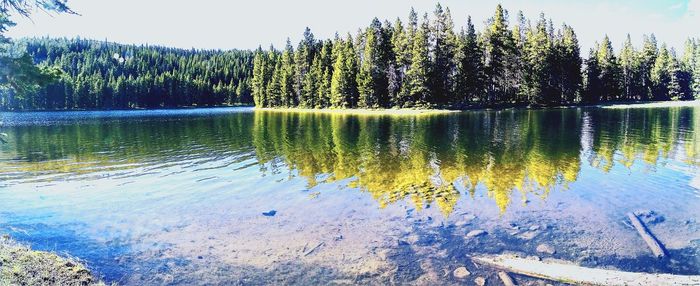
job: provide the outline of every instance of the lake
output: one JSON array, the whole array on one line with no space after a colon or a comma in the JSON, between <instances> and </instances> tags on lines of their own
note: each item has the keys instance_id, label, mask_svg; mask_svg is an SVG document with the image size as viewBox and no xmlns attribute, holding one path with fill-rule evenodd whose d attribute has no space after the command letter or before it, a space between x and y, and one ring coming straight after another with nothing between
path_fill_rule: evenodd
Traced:
<instances>
[{"instance_id":1,"label":"lake","mask_svg":"<svg viewBox=\"0 0 700 286\"><path fill-rule=\"evenodd\" d=\"M586 108L535 110L474 111L437 115L405 116L363 116L255 111L250 108L224 108L145 111L0 113L0 132L7 133L8 144L0 144L0 231L36 248L76 256L107 281L128 285L163 284L449 284L458 282L451 272L460 266L495 283L496 270L476 267L468 258L480 254L511 253L559 258L590 267L609 267L625 270L700 275L700 107L616 109ZM670 259L655 259L625 215L637 211L647 225L668 250ZM557 251L552 254L536 251L543 243ZM525 286L535 280L515 276Z\"/></svg>"}]
</instances>

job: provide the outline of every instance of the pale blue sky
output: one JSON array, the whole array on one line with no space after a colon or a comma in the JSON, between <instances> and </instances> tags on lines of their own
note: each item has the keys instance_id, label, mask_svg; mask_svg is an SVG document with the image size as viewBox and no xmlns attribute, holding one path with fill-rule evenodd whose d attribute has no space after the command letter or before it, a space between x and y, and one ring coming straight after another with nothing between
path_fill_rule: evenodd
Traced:
<instances>
[{"instance_id":1,"label":"pale blue sky","mask_svg":"<svg viewBox=\"0 0 700 286\"><path fill-rule=\"evenodd\" d=\"M393 19L400 16L404 21L411 6L420 14L432 11L437 1L396 0L355 0L351 1L313 0L278 1L270 0L228 1L201 0L195 1L151 0L69 0L69 5L82 15L48 15L42 12L36 13L31 21L14 16L19 25L10 31L11 37L36 36L54 36L79 37L135 44L154 44L186 48L251 49L261 45L266 48L271 44L280 47L288 36L295 42L299 39L305 27L309 26L318 39L332 37L336 31L344 34L368 25L373 17ZM618 50L626 34L630 33L637 44L643 33L655 33L660 42L664 41L682 51L682 44L688 36L698 37L700 29L700 0L629 0L607 1L593 0L583 1L561 0L505 0L500 2L511 13L511 21L518 10L522 10L527 18L534 19L543 11L559 26L563 21L575 28L583 48L587 49L608 33ZM497 2L469 0L442 0L442 5L450 8L457 27L463 26L468 14L472 16L478 28L482 27L485 20L492 15Z\"/></svg>"}]
</instances>

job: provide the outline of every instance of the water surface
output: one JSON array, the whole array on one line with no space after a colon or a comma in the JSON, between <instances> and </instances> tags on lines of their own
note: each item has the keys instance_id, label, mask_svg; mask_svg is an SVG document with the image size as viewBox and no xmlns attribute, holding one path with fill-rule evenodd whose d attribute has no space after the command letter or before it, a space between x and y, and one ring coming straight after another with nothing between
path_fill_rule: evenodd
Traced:
<instances>
[{"instance_id":1,"label":"water surface","mask_svg":"<svg viewBox=\"0 0 700 286\"><path fill-rule=\"evenodd\" d=\"M9 144L0 145L0 230L39 249L56 251L79 257L107 281L130 285L153 284L277 284L282 283L441 284L458 282L449 274L457 267L466 266L474 273L496 281L492 270L476 268L468 259L475 254L512 252L558 258L593 267L612 267L624 270L700 275L700 107L478 111L450 114L392 117L264 112L241 108L144 111L0 113L0 131L8 134ZM630 211L654 212L644 219L670 253L671 259L655 260L625 217ZM536 246L546 243L558 250L554 255L536 253ZM487 234L475 237L466 236L471 230L485 230Z\"/></svg>"}]
</instances>

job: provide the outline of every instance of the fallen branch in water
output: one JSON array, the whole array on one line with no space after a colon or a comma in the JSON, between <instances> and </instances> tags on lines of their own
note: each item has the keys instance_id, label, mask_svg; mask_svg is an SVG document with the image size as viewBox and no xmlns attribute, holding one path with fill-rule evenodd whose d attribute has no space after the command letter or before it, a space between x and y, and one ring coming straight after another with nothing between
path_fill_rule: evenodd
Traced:
<instances>
[{"instance_id":1,"label":"fallen branch in water","mask_svg":"<svg viewBox=\"0 0 700 286\"><path fill-rule=\"evenodd\" d=\"M625 285L629 286L636 285L655 285L659 286L664 285L700 285L700 276L692 276L665 274L642 273L581 267L576 265L551 260L547 261L540 261L533 259L526 259L511 255L497 255L493 256L472 257L472 260L483 265L487 265L510 272L532 277L565 283L574 284L603 285Z\"/></svg>"},{"instance_id":2,"label":"fallen branch in water","mask_svg":"<svg viewBox=\"0 0 700 286\"><path fill-rule=\"evenodd\" d=\"M304 256L307 256L314 252L315 250L319 248L325 244L325 242L320 242L319 244L314 247L304 254Z\"/></svg>"},{"instance_id":3,"label":"fallen branch in water","mask_svg":"<svg viewBox=\"0 0 700 286\"><path fill-rule=\"evenodd\" d=\"M653 235L639 218L634 213L630 212L628 216L632 224L639 234L649 247L654 255L658 258L663 258L666 254L665 250L661 244Z\"/></svg>"}]
</instances>

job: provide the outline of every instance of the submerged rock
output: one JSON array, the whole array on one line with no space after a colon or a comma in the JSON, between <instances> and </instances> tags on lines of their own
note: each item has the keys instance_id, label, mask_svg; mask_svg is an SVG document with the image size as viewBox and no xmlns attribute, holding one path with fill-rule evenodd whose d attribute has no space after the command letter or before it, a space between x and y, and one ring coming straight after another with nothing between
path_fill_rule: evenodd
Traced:
<instances>
[{"instance_id":1,"label":"submerged rock","mask_svg":"<svg viewBox=\"0 0 700 286\"><path fill-rule=\"evenodd\" d=\"M528 231L523 233L518 237L524 240L531 240L535 237L541 233L538 231Z\"/></svg>"},{"instance_id":2,"label":"submerged rock","mask_svg":"<svg viewBox=\"0 0 700 286\"><path fill-rule=\"evenodd\" d=\"M463 279L467 277L471 274L467 269L466 267L459 267L453 271L453 276L458 279Z\"/></svg>"},{"instance_id":3,"label":"submerged rock","mask_svg":"<svg viewBox=\"0 0 700 286\"><path fill-rule=\"evenodd\" d=\"M476 220L476 216L472 214L465 214L465 215L459 218L458 221L455 222L455 226L462 226L470 224L475 218Z\"/></svg>"},{"instance_id":4,"label":"submerged rock","mask_svg":"<svg viewBox=\"0 0 700 286\"><path fill-rule=\"evenodd\" d=\"M551 245L545 244L541 244L537 246L536 251L540 253L543 253L551 255L556 253L556 250Z\"/></svg>"},{"instance_id":5,"label":"submerged rock","mask_svg":"<svg viewBox=\"0 0 700 286\"><path fill-rule=\"evenodd\" d=\"M473 230L468 233L467 233L466 237L469 238L477 237L482 235L486 235L487 233L486 231L482 230Z\"/></svg>"},{"instance_id":6,"label":"submerged rock","mask_svg":"<svg viewBox=\"0 0 700 286\"><path fill-rule=\"evenodd\" d=\"M486 279L483 277L478 277L474 279L474 283L479 286L483 286L486 285Z\"/></svg>"},{"instance_id":7,"label":"submerged rock","mask_svg":"<svg viewBox=\"0 0 700 286\"><path fill-rule=\"evenodd\" d=\"M638 217L644 221L644 223L651 224L657 224L665 221L665 217L659 214L652 210L642 210L634 212Z\"/></svg>"}]
</instances>

